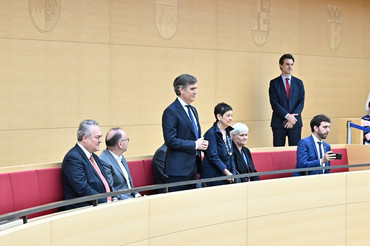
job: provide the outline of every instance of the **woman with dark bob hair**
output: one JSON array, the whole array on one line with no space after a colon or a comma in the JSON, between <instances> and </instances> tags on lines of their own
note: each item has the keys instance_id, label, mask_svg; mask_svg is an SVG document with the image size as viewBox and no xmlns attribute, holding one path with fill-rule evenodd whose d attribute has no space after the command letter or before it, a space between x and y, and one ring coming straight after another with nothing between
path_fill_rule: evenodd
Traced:
<instances>
[{"instance_id":1,"label":"woman with dark bob hair","mask_svg":"<svg viewBox=\"0 0 370 246\"><path fill-rule=\"evenodd\" d=\"M213 125L205 134L204 139L209 141L209 144L202 162L201 169L201 178L210 178L223 176L227 176L237 174L234 163L233 158L232 140L230 135L230 131L234 128L231 127L233 111L232 113L232 107L225 103L220 103L214 108L214 113L216 121ZM210 182L205 183L206 186L212 186L226 184L235 182L233 178L225 180Z\"/></svg>"}]
</instances>

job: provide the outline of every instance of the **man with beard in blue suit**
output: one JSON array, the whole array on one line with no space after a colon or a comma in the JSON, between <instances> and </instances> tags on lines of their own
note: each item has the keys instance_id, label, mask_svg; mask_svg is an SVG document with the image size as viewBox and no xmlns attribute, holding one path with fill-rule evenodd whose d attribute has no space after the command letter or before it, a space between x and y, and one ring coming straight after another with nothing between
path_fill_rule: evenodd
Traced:
<instances>
[{"instance_id":1,"label":"man with beard in blue suit","mask_svg":"<svg viewBox=\"0 0 370 246\"><path fill-rule=\"evenodd\" d=\"M296 146L301 138L302 120L301 114L304 106L305 94L304 86L302 81L292 75L294 61L294 57L290 54L284 54L279 60L279 64L282 74L278 77L270 81L269 93L270 103L273 111L270 125L273 133L273 147L285 146L286 140L286 136L288 136L288 140L289 146Z\"/></svg>"},{"instance_id":2,"label":"man with beard in blue suit","mask_svg":"<svg viewBox=\"0 0 370 246\"><path fill-rule=\"evenodd\" d=\"M201 128L197 111L194 107L190 105L195 99L197 92L197 78L188 74L182 74L175 79L173 84L175 93L178 96L173 103L168 106L164 111L162 117L162 124L163 134L167 150L165 164L165 174L168 176L167 183L179 182L183 181L196 180L197 176L198 167L201 161L201 155L200 151L208 148L208 142L201 135ZM168 191L175 191L191 189L197 186L194 184L182 186L170 187Z\"/></svg>"},{"instance_id":3,"label":"man with beard in blue suit","mask_svg":"<svg viewBox=\"0 0 370 246\"><path fill-rule=\"evenodd\" d=\"M297 149L297 161L296 168L304 168L321 167L330 166L330 160L335 159L335 154L331 150L331 146L322 140L326 139L329 133L330 129L330 118L325 115L321 114L316 116L311 120L310 124L312 135L299 141ZM315 170L307 172L297 172L293 173L293 176L312 175L319 174L330 173L330 169L326 169L322 170Z\"/></svg>"}]
</instances>

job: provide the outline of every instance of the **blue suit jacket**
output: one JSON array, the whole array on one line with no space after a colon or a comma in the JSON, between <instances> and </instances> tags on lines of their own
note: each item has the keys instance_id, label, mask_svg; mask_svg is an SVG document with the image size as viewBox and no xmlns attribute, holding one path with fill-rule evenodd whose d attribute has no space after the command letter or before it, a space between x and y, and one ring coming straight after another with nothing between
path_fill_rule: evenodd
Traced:
<instances>
[{"instance_id":1,"label":"blue suit jacket","mask_svg":"<svg viewBox=\"0 0 370 246\"><path fill-rule=\"evenodd\" d=\"M107 181L112 188L113 191L123 190L128 189L127 183L121 168L119 167L117 162L113 155L110 153L108 149L105 149L101 154L99 158L101 160L107 175ZM122 156L122 163L128 174L129 181L132 188L134 188L131 175L129 169L126 159ZM123 194L118 196L117 197L122 200L123 199L134 198L137 193L138 195L138 191L134 193Z\"/></svg>"},{"instance_id":2,"label":"blue suit jacket","mask_svg":"<svg viewBox=\"0 0 370 246\"><path fill-rule=\"evenodd\" d=\"M297 161L296 168L301 168L320 167L320 162L314 140L312 136L312 135L308 137L300 140L298 144L297 151ZM323 154L331 150L331 146L325 142L321 142L323 143L324 152ZM322 174L322 171L315 170L313 171L308 172L308 175ZM297 176L306 175L306 172L295 172L292 176ZM330 173L330 169L326 169L324 173ZM326 163L325 162L325 166L330 166L330 161Z\"/></svg>"},{"instance_id":3,"label":"blue suit jacket","mask_svg":"<svg viewBox=\"0 0 370 246\"><path fill-rule=\"evenodd\" d=\"M65 156L63 160L62 167L62 178L64 195L64 199L70 199L107 192L104 185L98 174L85 154L81 148L76 144ZM92 205L92 202L86 202L67 206L62 209L64 210L91 205ZM104 177L107 178L103 166L100 161L99 157L93 153L93 156L95 161L99 167ZM99 203L107 202L106 198L102 199L99 199Z\"/></svg>"},{"instance_id":4,"label":"blue suit jacket","mask_svg":"<svg viewBox=\"0 0 370 246\"><path fill-rule=\"evenodd\" d=\"M162 126L165 144L167 145L167 151L165 165L165 174L171 176L187 176L197 168L197 162L195 146L195 142L197 139L190 118L177 98L173 103L168 106L163 113L162 118ZM195 108L191 106L193 114L198 125L199 136L201 136L201 131L199 121L198 114Z\"/></svg>"},{"instance_id":5,"label":"blue suit jacket","mask_svg":"<svg viewBox=\"0 0 370 246\"><path fill-rule=\"evenodd\" d=\"M302 121L301 114L304 106L305 94L303 83L301 80L293 76L291 76L290 94L289 101L288 100L286 91L284 85L284 83L281 76L280 76L270 81L269 93L270 103L273 111L270 126L274 128L283 128L283 123L285 120L285 115L289 113L293 114L294 113L299 115L296 118L297 122L293 127L302 127Z\"/></svg>"},{"instance_id":6,"label":"blue suit jacket","mask_svg":"<svg viewBox=\"0 0 370 246\"><path fill-rule=\"evenodd\" d=\"M202 162L201 173L201 178L211 178L225 176L223 172L224 169L228 169L231 173L236 174L237 173L232 155L229 155L228 151L233 152L232 142L230 134L231 129L233 128L229 127L226 129L226 133L228 140L229 145L228 145L230 149L227 149L221 132L216 123L205 133L204 138L209 141L209 145L205 153L204 158ZM229 183L225 180L218 181L210 182L206 183L207 186L211 186L225 184Z\"/></svg>"}]
</instances>

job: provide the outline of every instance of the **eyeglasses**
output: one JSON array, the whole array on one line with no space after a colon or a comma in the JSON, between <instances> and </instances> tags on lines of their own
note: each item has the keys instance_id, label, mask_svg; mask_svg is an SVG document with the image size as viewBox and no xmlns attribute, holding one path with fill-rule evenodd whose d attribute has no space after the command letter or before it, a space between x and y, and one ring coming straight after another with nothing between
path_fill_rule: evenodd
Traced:
<instances>
[{"instance_id":1,"label":"eyeglasses","mask_svg":"<svg viewBox=\"0 0 370 246\"><path fill-rule=\"evenodd\" d=\"M129 138L125 138L127 139L122 139L119 141L125 142L123 141L127 141L128 144L129 142Z\"/></svg>"}]
</instances>

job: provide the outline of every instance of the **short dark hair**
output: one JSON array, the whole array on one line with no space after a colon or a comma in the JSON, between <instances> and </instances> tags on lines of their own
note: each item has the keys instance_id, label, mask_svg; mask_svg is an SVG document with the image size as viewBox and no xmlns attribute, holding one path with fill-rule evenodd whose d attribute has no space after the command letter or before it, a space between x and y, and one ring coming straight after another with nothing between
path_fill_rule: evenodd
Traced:
<instances>
[{"instance_id":1,"label":"short dark hair","mask_svg":"<svg viewBox=\"0 0 370 246\"><path fill-rule=\"evenodd\" d=\"M228 111L232 110L232 107L229 105L223 102L218 104L217 104L214 109L214 114L217 122L218 118L217 120L217 114L220 114L222 116Z\"/></svg>"},{"instance_id":2,"label":"short dark hair","mask_svg":"<svg viewBox=\"0 0 370 246\"><path fill-rule=\"evenodd\" d=\"M314 132L314 126L315 126L319 127L321 124L321 122L326 122L331 123L331 121L329 117L323 114L319 114L319 115L314 116L310 123L311 131Z\"/></svg>"},{"instance_id":3,"label":"short dark hair","mask_svg":"<svg viewBox=\"0 0 370 246\"><path fill-rule=\"evenodd\" d=\"M108 133L112 131L116 131L112 137L108 140L107 138L108 134L106 136L105 142L107 147L112 147L116 146L121 139L122 139L122 135L120 131L118 131L122 129L118 127L114 127L116 128L111 128L108 132Z\"/></svg>"},{"instance_id":4,"label":"short dark hair","mask_svg":"<svg viewBox=\"0 0 370 246\"><path fill-rule=\"evenodd\" d=\"M279 60L279 64L282 65L283 65L285 59L292 59L294 64L295 59L294 61L294 59L293 55L289 54L285 54L281 56Z\"/></svg>"},{"instance_id":5,"label":"short dark hair","mask_svg":"<svg viewBox=\"0 0 370 246\"><path fill-rule=\"evenodd\" d=\"M179 96L181 94L180 90L180 86L181 87L185 89L186 89L188 85L192 85L196 83L197 83L197 78L189 74L181 74L174 80L173 84L175 93Z\"/></svg>"}]
</instances>

